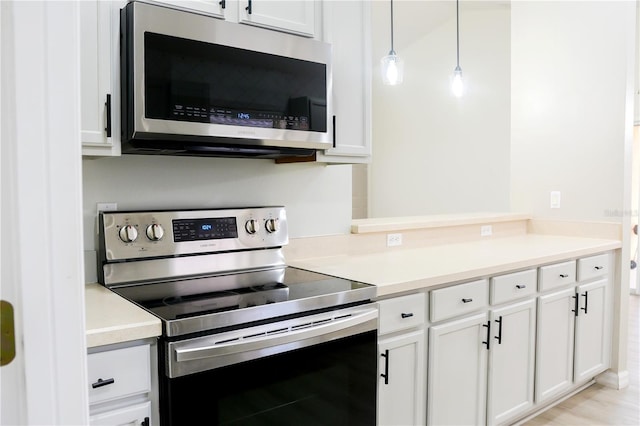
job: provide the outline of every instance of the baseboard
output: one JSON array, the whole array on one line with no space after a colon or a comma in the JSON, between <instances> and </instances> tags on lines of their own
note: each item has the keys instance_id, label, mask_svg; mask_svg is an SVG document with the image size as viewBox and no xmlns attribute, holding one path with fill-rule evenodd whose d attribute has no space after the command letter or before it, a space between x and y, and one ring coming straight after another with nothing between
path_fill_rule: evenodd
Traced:
<instances>
[{"instance_id":1,"label":"baseboard","mask_svg":"<svg viewBox=\"0 0 640 426\"><path fill-rule=\"evenodd\" d=\"M589 382L585 383L574 389L570 391L566 394L562 396L545 403L539 405L531 411L527 413L522 417L515 421L509 424L512 426L520 426L544 412L548 410L587 388L595 383L595 380L590 380Z\"/></svg>"},{"instance_id":2,"label":"baseboard","mask_svg":"<svg viewBox=\"0 0 640 426\"><path fill-rule=\"evenodd\" d=\"M627 370L622 371L618 372L614 372L610 370L607 370L595 378L597 383L607 387L612 388L617 390L625 388L629 385L629 371Z\"/></svg>"}]
</instances>

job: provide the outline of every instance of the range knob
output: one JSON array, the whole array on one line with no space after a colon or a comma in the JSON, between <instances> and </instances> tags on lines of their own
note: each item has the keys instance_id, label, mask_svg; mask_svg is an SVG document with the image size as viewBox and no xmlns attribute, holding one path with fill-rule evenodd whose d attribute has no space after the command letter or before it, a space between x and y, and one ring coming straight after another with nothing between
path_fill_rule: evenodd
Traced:
<instances>
[{"instance_id":1,"label":"range knob","mask_svg":"<svg viewBox=\"0 0 640 426\"><path fill-rule=\"evenodd\" d=\"M279 224L278 219L270 218L272 219L267 219L265 222L265 227L268 233L274 233L278 231L279 229Z\"/></svg>"},{"instance_id":2,"label":"range knob","mask_svg":"<svg viewBox=\"0 0 640 426\"><path fill-rule=\"evenodd\" d=\"M257 220L253 219L249 219L245 224L245 229L247 233L252 235L259 231L259 225Z\"/></svg>"},{"instance_id":3,"label":"range knob","mask_svg":"<svg viewBox=\"0 0 640 426\"><path fill-rule=\"evenodd\" d=\"M146 229L146 234L149 240L153 241L157 241L161 239L164 235L164 231L163 227L159 224L150 224Z\"/></svg>"},{"instance_id":4,"label":"range knob","mask_svg":"<svg viewBox=\"0 0 640 426\"><path fill-rule=\"evenodd\" d=\"M138 233L136 228L132 225L126 225L122 227L121 227L119 231L119 236L122 241L126 243L130 243L135 241L137 239Z\"/></svg>"}]
</instances>

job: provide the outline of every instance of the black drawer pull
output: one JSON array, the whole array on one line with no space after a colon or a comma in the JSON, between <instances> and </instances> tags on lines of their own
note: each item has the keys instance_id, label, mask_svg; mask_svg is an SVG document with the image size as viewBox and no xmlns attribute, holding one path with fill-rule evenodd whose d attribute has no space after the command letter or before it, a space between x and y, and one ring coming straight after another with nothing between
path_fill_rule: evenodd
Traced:
<instances>
[{"instance_id":1,"label":"black drawer pull","mask_svg":"<svg viewBox=\"0 0 640 426\"><path fill-rule=\"evenodd\" d=\"M469 303L473 301L473 299L471 298L463 298L462 301L464 303Z\"/></svg>"},{"instance_id":2,"label":"black drawer pull","mask_svg":"<svg viewBox=\"0 0 640 426\"><path fill-rule=\"evenodd\" d=\"M149 417L145 417L142 423L141 422L141 426L150 426L150 424Z\"/></svg>"},{"instance_id":3,"label":"black drawer pull","mask_svg":"<svg viewBox=\"0 0 640 426\"><path fill-rule=\"evenodd\" d=\"M595 269L598 270L604 269L604 267L602 266L595 266Z\"/></svg>"},{"instance_id":4,"label":"black drawer pull","mask_svg":"<svg viewBox=\"0 0 640 426\"><path fill-rule=\"evenodd\" d=\"M401 316L403 319L413 317L414 314L412 313L401 313Z\"/></svg>"},{"instance_id":5,"label":"black drawer pull","mask_svg":"<svg viewBox=\"0 0 640 426\"><path fill-rule=\"evenodd\" d=\"M569 275L567 274L560 274L559 276L562 278L568 278Z\"/></svg>"},{"instance_id":6,"label":"black drawer pull","mask_svg":"<svg viewBox=\"0 0 640 426\"><path fill-rule=\"evenodd\" d=\"M578 316L579 312L579 302L578 295L577 293L571 298L574 298L574 309L570 311L573 312L574 312L576 318Z\"/></svg>"},{"instance_id":7,"label":"black drawer pull","mask_svg":"<svg viewBox=\"0 0 640 426\"><path fill-rule=\"evenodd\" d=\"M113 384L115 379L111 378L104 380L100 378L99 377L98 381L92 384L92 388L97 388L111 384Z\"/></svg>"},{"instance_id":8,"label":"black drawer pull","mask_svg":"<svg viewBox=\"0 0 640 426\"><path fill-rule=\"evenodd\" d=\"M219 0L219 4L223 10L224 9L226 8L226 0L221 0L220 2Z\"/></svg>"},{"instance_id":9,"label":"black drawer pull","mask_svg":"<svg viewBox=\"0 0 640 426\"><path fill-rule=\"evenodd\" d=\"M252 13L252 0L248 0L248 4L246 8L245 6L245 9L250 16Z\"/></svg>"},{"instance_id":10,"label":"black drawer pull","mask_svg":"<svg viewBox=\"0 0 640 426\"><path fill-rule=\"evenodd\" d=\"M516 285L517 290L518 289L522 289L526 288L526 285Z\"/></svg>"},{"instance_id":11,"label":"black drawer pull","mask_svg":"<svg viewBox=\"0 0 640 426\"><path fill-rule=\"evenodd\" d=\"M495 320L498 324L499 325L498 336L494 336L496 337L494 338L498 340L498 344L501 344L502 336L502 316L500 316L499 319Z\"/></svg>"}]
</instances>

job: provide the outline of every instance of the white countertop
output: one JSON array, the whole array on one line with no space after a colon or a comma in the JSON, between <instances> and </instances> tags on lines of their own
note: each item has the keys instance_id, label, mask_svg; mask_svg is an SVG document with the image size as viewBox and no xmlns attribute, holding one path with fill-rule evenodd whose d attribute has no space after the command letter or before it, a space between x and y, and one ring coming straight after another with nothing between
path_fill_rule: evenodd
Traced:
<instances>
[{"instance_id":1,"label":"white countertop","mask_svg":"<svg viewBox=\"0 0 640 426\"><path fill-rule=\"evenodd\" d=\"M162 331L160 319L97 283L93 283L85 285L85 312L87 348L159 336Z\"/></svg>"},{"instance_id":2,"label":"white countertop","mask_svg":"<svg viewBox=\"0 0 640 426\"><path fill-rule=\"evenodd\" d=\"M441 285L463 280L504 273L510 271L589 255L621 247L621 242L617 240L547 235L526 234L511 237L493 238L482 240L409 249L392 248L383 252L359 255L345 255L317 258L310 258L289 262L291 266L371 284L377 285L377 296L383 296Z\"/></svg>"},{"instance_id":3,"label":"white countertop","mask_svg":"<svg viewBox=\"0 0 640 426\"><path fill-rule=\"evenodd\" d=\"M489 238L451 244L440 244L416 248L392 247L376 253L340 255L320 257L313 256L287 262L291 266L366 283L376 285L378 297L390 296L394 294L440 286L461 281L490 276L541 265L590 255L621 248L620 240L536 234L522 234L508 237ZM98 284L92 283L85 286L87 347L93 347L153 337L161 335L161 322L157 317Z\"/></svg>"}]
</instances>

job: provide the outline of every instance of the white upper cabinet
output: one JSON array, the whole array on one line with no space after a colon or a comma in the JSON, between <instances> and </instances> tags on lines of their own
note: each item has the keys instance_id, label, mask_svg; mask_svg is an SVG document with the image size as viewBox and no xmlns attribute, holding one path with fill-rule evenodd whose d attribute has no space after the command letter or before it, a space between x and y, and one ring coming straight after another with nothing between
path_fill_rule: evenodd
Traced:
<instances>
[{"instance_id":1,"label":"white upper cabinet","mask_svg":"<svg viewBox=\"0 0 640 426\"><path fill-rule=\"evenodd\" d=\"M326 1L322 2L323 30L323 40L332 45L333 91L334 147L318 154L317 161L331 163L369 163L371 158L371 6L369 1Z\"/></svg>"},{"instance_id":2,"label":"white upper cabinet","mask_svg":"<svg viewBox=\"0 0 640 426\"><path fill-rule=\"evenodd\" d=\"M155 0L156 3L169 5L184 9L200 12L229 21L242 23L290 33L307 37L314 37L316 33L315 12L315 1L311 0Z\"/></svg>"},{"instance_id":3,"label":"white upper cabinet","mask_svg":"<svg viewBox=\"0 0 640 426\"><path fill-rule=\"evenodd\" d=\"M238 0L238 18L239 22L271 29L280 30L300 35L311 37L315 37L315 1L307 0L291 1L275 0Z\"/></svg>"},{"instance_id":4,"label":"white upper cabinet","mask_svg":"<svg viewBox=\"0 0 640 426\"><path fill-rule=\"evenodd\" d=\"M79 3L80 36L81 122L81 138L84 155L94 156L113 155L120 155L119 130L119 94L118 87L119 75L116 68L119 66L118 53L119 46L118 41L118 2L94 1L84 1Z\"/></svg>"}]
</instances>

